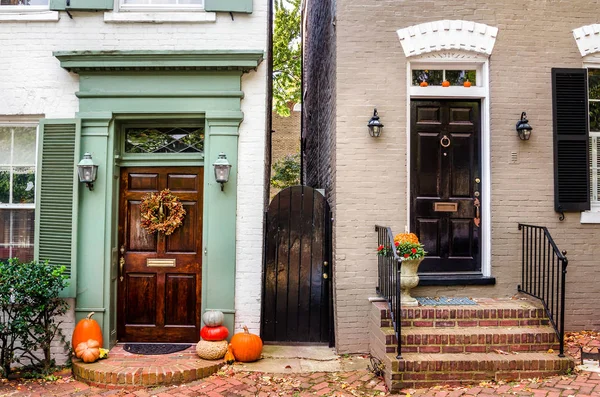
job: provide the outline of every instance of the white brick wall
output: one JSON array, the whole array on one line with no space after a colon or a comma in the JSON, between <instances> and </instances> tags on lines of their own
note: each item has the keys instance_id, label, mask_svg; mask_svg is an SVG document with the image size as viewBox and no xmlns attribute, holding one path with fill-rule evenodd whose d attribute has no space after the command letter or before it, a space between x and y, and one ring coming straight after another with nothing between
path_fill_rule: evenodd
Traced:
<instances>
[{"instance_id":1,"label":"white brick wall","mask_svg":"<svg viewBox=\"0 0 600 397\"><path fill-rule=\"evenodd\" d=\"M267 51L267 2L255 0L253 13L249 15L235 14L233 21L228 13L217 13L215 22L193 23L165 23L161 24L143 23L106 23L102 12L72 12L73 20L62 12L58 22L0 21L0 115L44 115L49 118L71 118L78 110L78 100L74 94L78 89L79 75L69 73L60 67L58 60L52 56L52 51L87 50L200 50L255 49ZM237 225L236 329L246 324L256 333L260 327L260 296L262 261L262 227L265 156L266 61L257 70L244 75L242 87L245 95L241 105L245 116L240 128ZM65 323L65 334L70 338L74 321L74 312L70 311L71 319Z\"/></svg>"}]
</instances>

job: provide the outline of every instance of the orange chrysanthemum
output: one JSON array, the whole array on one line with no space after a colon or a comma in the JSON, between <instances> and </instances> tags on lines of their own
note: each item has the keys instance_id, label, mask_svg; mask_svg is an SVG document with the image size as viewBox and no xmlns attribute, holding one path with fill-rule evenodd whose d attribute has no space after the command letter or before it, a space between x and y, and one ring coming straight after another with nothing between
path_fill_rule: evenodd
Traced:
<instances>
[{"instance_id":1,"label":"orange chrysanthemum","mask_svg":"<svg viewBox=\"0 0 600 397\"><path fill-rule=\"evenodd\" d=\"M404 243L406 242L410 243L419 244L419 241L417 236L413 233L399 233L394 237L394 241L397 242Z\"/></svg>"}]
</instances>

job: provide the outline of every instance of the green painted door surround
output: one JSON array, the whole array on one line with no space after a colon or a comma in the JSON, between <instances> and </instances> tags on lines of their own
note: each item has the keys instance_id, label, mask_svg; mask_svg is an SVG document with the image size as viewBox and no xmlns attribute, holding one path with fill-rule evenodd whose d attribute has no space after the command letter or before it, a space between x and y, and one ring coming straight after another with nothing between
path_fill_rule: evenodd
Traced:
<instances>
[{"instance_id":1,"label":"green painted door surround","mask_svg":"<svg viewBox=\"0 0 600 397\"><path fill-rule=\"evenodd\" d=\"M263 51L249 50L245 51L123 51L97 52L83 51L54 53L63 68L80 75L79 108L76 121L81 125L80 140L75 158L78 162L84 152L90 152L99 168L94 190L90 192L82 183L78 188L76 230L73 252L76 257L76 287L71 289L76 298L76 321L80 320L90 311L96 311L95 319L101 323L105 339L112 346L116 341L118 262L117 232L118 226L119 168L123 166L204 165L203 261L202 270L202 310L219 309L225 313L226 324L232 333L234 322L235 257L236 244L235 240L238 150L238 128L243 119L240 103L244 95L241 83L242 74L256 69L264 57ZM152 124L153 120L180 122L186 119L205 120L205 141L204 154L163 155L129 155L121 153L120 127L129 122ZM230 178L223 191L215 179L212 165L220 152L225 152L232 166Z\"/></svg>"}]
</instances>

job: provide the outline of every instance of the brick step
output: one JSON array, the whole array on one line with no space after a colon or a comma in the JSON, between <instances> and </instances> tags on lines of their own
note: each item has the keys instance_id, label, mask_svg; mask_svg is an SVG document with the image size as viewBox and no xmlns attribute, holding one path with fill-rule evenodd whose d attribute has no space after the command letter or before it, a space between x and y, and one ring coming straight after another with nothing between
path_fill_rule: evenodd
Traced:
<instances>
[{"instance_id":1,"label":"brick step","mask_svg":"<svg viewBox=\"0 0 600 397\"><path fill-rule=\"evenodd\" d=\"M416 388L427 387L441 383L448 384L465 384L489 380L502 380L506 381L549 376L563 373L573 368L574 364L570 358L559 358L556 353L529 352L516 354L480 353L437 354L403 353L403 360L397 360L394 354L387 354L385 359L391 366L391 390L396 391L403 388Z\"/></svg>"},{"instance_id":2,"label":"brick step","mask_svg":"<svg viewBox=\"0 0 600 397\"><path fill-rule=\"evenodd\" d=\"M444 306L431 307L433 306L405 307L401 309L403 327L482 327L499 326L503 327L518 326L534 326L545 325L549 323L544 309L538 301L533 299L517 300L507 299L501 300L485 299L477 299L477 305ZM379 305L381 326L386 327L391 326L391 315L386 303L382 302L383 304Z\"/></svg>"},{"instance_id":3,"label":"brick step","mask_svg":"<svg viewBox=\"0 0 600 397\"><path fill-rule=\"evenodd\" d=\"M489 328L443 328L439 329L433 328L409 328L402 330L402 352L418 353L491 353L497 350L509 352L522 352L533 351L544 352L550 349L558 350L559 346L555 332L551 326L541 327ZM383 333L387 335L391 332L393 337L385 339L391 341L390 345L396 346L396 338L392 327L387 330L382 328Z\"/></svg>"}]
</instances>

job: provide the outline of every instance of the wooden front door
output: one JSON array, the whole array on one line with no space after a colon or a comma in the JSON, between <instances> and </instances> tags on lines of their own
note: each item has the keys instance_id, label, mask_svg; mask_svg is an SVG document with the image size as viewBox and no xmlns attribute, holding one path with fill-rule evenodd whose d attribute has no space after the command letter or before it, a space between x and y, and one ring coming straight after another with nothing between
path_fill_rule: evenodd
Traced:
<instances>
[{"instance_id":1,"label":"wooden front door","mask_svg":"<svg viewBox=\"0 0 600 397\"><path fill-rule=\"evenodd\" d=\"M429 254L419 267L419 273L477 273L481 271L480 251L481 205L480 122L480 103L475 101L459 101L453 100L423 101L417 100L411 102L411 228L418 236Z\"/></svg>"},{"instance_id":2,"label":"wooden front door","mask_svg":"<svg viewBox=\"0 0 600 397\"><path fill-rule=\"evenodd\" d=\"M199 338L201 311L202 229L203 167L137 167L133 168L122 168L120 184L119 257L123 264L118 280L118 340L130 342L197 342ZM183 223L172 235L150 234L140 226L140 208L142 197L150 192L158 192L167 188L180 199L186 211Z\"/></svg>"}]
</instances>

